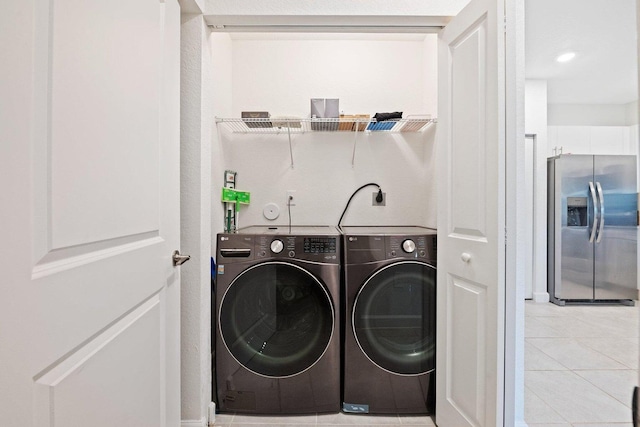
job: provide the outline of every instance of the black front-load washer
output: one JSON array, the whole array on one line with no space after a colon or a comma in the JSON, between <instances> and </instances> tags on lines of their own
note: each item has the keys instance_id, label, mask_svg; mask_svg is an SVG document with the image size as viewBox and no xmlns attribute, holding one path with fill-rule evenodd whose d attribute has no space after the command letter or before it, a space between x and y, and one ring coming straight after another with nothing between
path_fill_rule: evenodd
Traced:
<instances>
[{"instance_id":1,"label":"black front-load washer","mask_svg":"<svg viewBox=\"0 0 640 427\"><path fill-rule=\"evenodd\" d=\"M339 326L340 288L340 235L334 227L254 227L242 229L232 234L218 234L217 239L217 271L215 297L215 314L217 321L215 344L215 372L218 408L222 412L268 414L296 414L326 412L338 412L340 408L340 330Z\"/></svg>"},{"instance_id":2,"label":"black front-load washer","mask_svg":"<svg viewBox=\"0 0 640 427\"><path fill-rule=\"evenodd\" d=\"M345 291L343 412L352 413L399 414L433 414L435 402L436 322L436 230L422 227L354 227L346 226L342 228L343 236Z\"/></svg>"}]
</instances>

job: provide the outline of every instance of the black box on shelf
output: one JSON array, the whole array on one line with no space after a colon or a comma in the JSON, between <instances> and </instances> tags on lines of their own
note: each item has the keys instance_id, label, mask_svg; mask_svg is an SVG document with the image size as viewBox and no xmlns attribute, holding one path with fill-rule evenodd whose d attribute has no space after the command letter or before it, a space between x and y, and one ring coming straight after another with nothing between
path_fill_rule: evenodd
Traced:
<instances>
[{"instance_id":1,"label":"black box on shelf","mask_svg":"<svg viewBox=\"0 0 640 427\"><path fill-rule=\"evenodd\" d=\"M272 128L272 122L266 119L270 119L270 114L265 111L241 111L241 116L247 127L252 128Z\"/></svg>"}]
</instances>

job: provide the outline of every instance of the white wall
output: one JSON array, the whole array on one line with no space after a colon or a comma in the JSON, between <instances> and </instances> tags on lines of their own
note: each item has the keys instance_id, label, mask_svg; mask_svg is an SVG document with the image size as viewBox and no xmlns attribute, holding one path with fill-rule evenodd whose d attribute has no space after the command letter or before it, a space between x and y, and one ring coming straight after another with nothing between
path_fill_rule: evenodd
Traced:
<instances>
[{"instance_id":1,"label":"white wall","mask_svg":"<svg viewBox=\"0 0 640 427\"><path fill-rule=\"evenodd\" d=\"M291 114L303 117L310 117L310 98L340 98L340 111L347 114L401 111L405 114L436 114L437 80L433 69L424 70L423 58L431 58L430 65L436 64L436 35L412 35L306 34L255 34L249 33L232 35L233 57L233 100L232 115L239 117L241 111L268 111L273 115Z\"/></svg>"},{"instance_id":2,"label":"white wall","mask_svg":"<svg viewBox=\"0 0 640 427\"><path fill-rule=\"evenodd\" d=\"M228 33L212 33L209 47L212 51L213 60L210 79L212 80L213 106L212 116L225 117L232 117L232 112L233 92L232 88L233 74L232 60L233 54L232 43ZM212 162L211 168L212 172L211 180L212 188L212 206L211 227L212 255L215 251L215 235L222 230L221 226L224 220L224 211L222 203L218 203L222 178L226 166L223 156L223 147L220 141L220 133L213 123L212 128L212 135L211 146L212 154L211 158Z\"/></svg>"},{"instance_id":3,"label":"white wall","mask_svg":"<svg viewBox=\"0 0 640 427\"><path fill-rule=\"evenodd\" d=\"M525 88L525 134L535 134L536 144L534 154L535 193L534 197L535 211L533 217L534 236L533 247L534 266L533 271L533 286L532 299L537 302L548 302L546 267L547 255L546 250L547 234L546 208L547 204L546 189L547 175L546 156L547 146L547 82L543 80L527 80Z\"/></svg>"},{"instance_id":4,"label":"white wall","mask_svg":"<svg viewBox=\"0 0 640 427\"><path fill-rule=\"evenodd\" d=\"M636 102L632 102L625 105L626 109L626 123L629 125L638 125L639 121L638 108L638 101L634 101Z\"/></svg>"},{"instance_id":5,"label":"white wall","mask_svg":"<svg viewBox=\"0 0 640 427\"><path fill-rule=\"evenodd\" d=\"M352 160L355 132L311 132L294 136L292 142L294 168L291 168L287 135L248 135L228 134L221 124L216 135L224 161L222 168L213 170L214 210L217 209L224 168L238 172L237 188L251 192L251 204L240 211L239 225L286 225L288 221L286 198L287 189L297 191L291 213L293 225L336 225L347 201L354 190L365 183L378 182L387 196L386 207L371 207L372 187L362 191L353 200L342 224L409 224L436 227L436 216L434 145L435 126L415 134L358 133L354 166ZM436 36L352 35L295 35L244 36L231 38L233 63L231 85L233 89L231 114L238 118L241 111L268 111L273 115L292 115L309 118L311 97L335 97L340 99L340 109L347 114L373 114L377 112L404 111L404 115L426 113L435 116L437 77L432 75L436 60ZM279 204L280 217L270 223L262 214L264 206L271 202ZM222 231L223 221L215 218L212 229ZM226 113L224 105L216 106L216 116ZM213 51L217 52L222 48L214 38Z\"/></svg>"},{"instance_id":6,"label":"white wall","mask_svg":"<svg viewBox=\"0 0 640 427\"><path fill-rule=\"evenodd\" d=\"M548 122L549 126L627 126L637 123L637 119L634 121L630 119L629 110L633 110L633 103L629 104L548 104Z\"/></svg>"},{"instance_id":7,"label":"white wall","mask_svg":"<svg viewBox=\"0 0 640 427\"><path fill-rule=\"evenodd\" d=\"M210 268L211 246L211 173L213 116L212 99L212 61L209 40L210 32L200 14L182 15L181 31L181 177L181 253L191 255L191 260L181 268L181 417L183 426L204 426L207 422L207 409L211 399L211 309Z\"/></svg>"}]
</instances>

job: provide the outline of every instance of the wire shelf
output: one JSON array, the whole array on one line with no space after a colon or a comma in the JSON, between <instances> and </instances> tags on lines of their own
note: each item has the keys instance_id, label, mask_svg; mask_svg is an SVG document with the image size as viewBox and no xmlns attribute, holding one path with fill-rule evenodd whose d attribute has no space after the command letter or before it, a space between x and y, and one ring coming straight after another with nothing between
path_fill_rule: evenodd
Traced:
<instances>
[{"instance_id":1,"label":"wire shelf","mask_svg":"<svg viewBox=\"0 0 640 427\"><path fill-rule=\"evenodd\" d=\"M438 122L429 116L408 117L408 118L378 122L374 119L366 118L220 118L216 117L216 123L232 133L253 134L294 134L310 132L390 132L394 133L409 132L420 132L430 124Z\"/></svg>"},{"instance_id":2,"label":"wire shelf","mask_svg":"<svg viewBox=\"0 0 640 427\"><path fill-rule=\"evenodd\" d=\"M351 132L353 136L352 166L355 166L356 144L358 136L363 133L375 133L382 132L393 133L420 132L431 124L438 121L427 115L421 116L410 116L406 118L378 122L374 119L355 116L346 116L339 118L300 118L282 117L260 118L215 118L217 126L226 131L236 134L282 134L287 136L291 163L291 168L294 168L294 160L292 144L292 135L310 132L337 132L346 133Z\"/></svg>"}]
</instances>

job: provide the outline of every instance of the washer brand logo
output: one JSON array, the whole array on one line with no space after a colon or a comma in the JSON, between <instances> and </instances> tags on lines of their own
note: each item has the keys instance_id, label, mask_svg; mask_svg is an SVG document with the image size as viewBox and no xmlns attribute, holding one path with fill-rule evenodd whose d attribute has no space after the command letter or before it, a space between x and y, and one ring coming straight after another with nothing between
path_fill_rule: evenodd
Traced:
<instances>
[{"instance_id":1,"label":"washer brand logo","mask_svg":"<svg viewBox=\"0 0 640 427\"><path fill-rule=\"evenodd\" d=\"M357 240L357 238L355 237L349 237L349 241L352 242Z\"/></svg>"},{"instance_id":2,"label":"washer brand logo","mask_svg":"<svg viewBox=\"0 0 640 427\"><path fill-rule=\"evenodd\" d=\"M221 241L225 241L229 240L229 237L226 237L222 236L221 239Z\"/></svg>"},{"instance_id":3,"label":"washer brand logo","mask_svg":"<svg viewBox=\"0 0 640 427\"><path fill-rule=\"evenodd\" d=\"M331 256L327 255L326 257L325 255L325 259L330 260L335 260L336 258L336 256L335 255Z\"/></svg>"}]
</instances>

